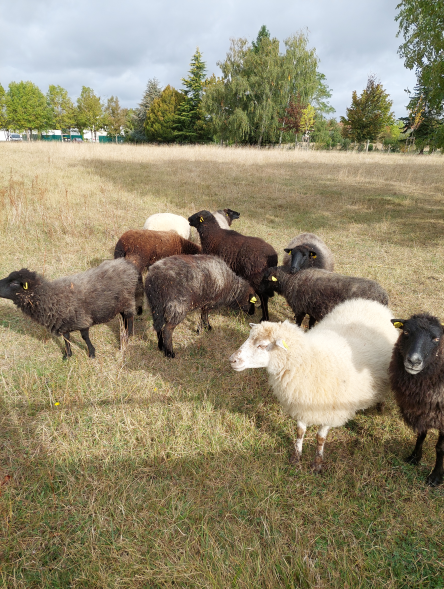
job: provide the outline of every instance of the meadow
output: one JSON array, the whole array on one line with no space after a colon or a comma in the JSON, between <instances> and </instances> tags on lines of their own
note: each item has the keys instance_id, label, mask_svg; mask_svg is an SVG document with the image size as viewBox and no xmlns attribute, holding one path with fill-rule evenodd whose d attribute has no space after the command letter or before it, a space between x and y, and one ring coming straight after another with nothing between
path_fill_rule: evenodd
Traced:
<instances>
[{"instance_id":1,"label":"meadow","mask_svg":"<svg viewBox=\"0 0 444 589\"><path fill-rule=\"evenodd\" d=\"M149 309L135 321L135 336L119 350L120 319L90 329L98 358L90 361L79 333L73 334L73 358L62 361L62 342L25 317L11 302L0 298L0 587L7 589L68 588L126 589L185 588L442 588L444 584L444 488L427 488L424 479L434 464L436 433L428 436L419 468L404 463L416 436L402 422L392 399L381 416L374 408L330 432L325 449L327 471L317 476L309 470L315 451L315 428L308 428L301 468L290 466L289 457L296 424L284 414L270 392L265 370L232 371L227 358L248 338L250 317L226 310L209 315L214 330L199 336L195 330L199 315L193 313L174 332L176 358L168 361L158 350ZM242 213L233 229L266 239L281 255L290 238L303 230L318 233L335 253L337 272L376 279L388 290L394 315L403 318L421 309L444 317L442 305L444 270L444 158L439 155L426 156L232 148L0 143L0 279L23 266L53 278L81 271L112 257L114 245L124 230L141 227L150 214L167 211L187 216L199 210L229 207ZM283 298L270 300L271 321L293 317Z\"/></svg>"}]
</instances>

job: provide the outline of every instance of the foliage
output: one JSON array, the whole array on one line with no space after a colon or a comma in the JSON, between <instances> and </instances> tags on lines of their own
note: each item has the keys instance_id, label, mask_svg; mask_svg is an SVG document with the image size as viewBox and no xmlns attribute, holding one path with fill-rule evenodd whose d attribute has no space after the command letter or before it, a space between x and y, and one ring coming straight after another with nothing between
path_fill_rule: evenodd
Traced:
<instances>
[{"instance_id":1,"label":"foliage","mask_svg":"<svg viewBox=\"0 0 444 589\"><path fill-rule=\"evenodd\" d=\"M100 97L96 96L92 88L83 86L80 96L77 100L76 119L76 123L79 130L88 129L95 134L103 125L103 106Z\"/></svg>"},{"instance_id":2,"label":"foliage","mask_svg":"<svg viewBox=\"0 0 444 589\"><path fill-rule=\"evenodd\" d=\"M312 105L308 105L302 112L301 121L300 126L301 124L301 131L305 134L309 133L313 130L315 118L315 110Z\"/></svg>"},{"instance_id":3,"label":"foliage","mask_svg":"<svg viewBox=\"0 0 444 589\"><path fill-rule=\"evenodd\" d=\"M205 83L205 77L206 65L198 47L192 58L188 78L182 78L183 84L186 88L182 91L186 98L180 102L177 109L174 127L175 136L177 141L186 143L202 141L208 138L206 131L204 116L201 106L202 99Z\"/></svg>"},{"instance_id":4,"label":"foliage","mask_svg":"<svg viewBox=\"0 0 444 589\"><path fill-rule=\"evenodd\" d=\"M376 140L385 127L394 123L394 115L391 110L392 102L389 98L382 85L372 74L368 79L367 84L360 97L357 96L357 92L353 90L352 99L352 103L350 107L346 109L346 117L341 116L341 121L343 125L343 136L357 142Z\"/></svg>"},{"instance_id":5,"label":"foliage","mask_svg":"<svg viewBox=\"0 0 444 589\"><path fill-rule=\"evenodd\" d=\"M163 91L160 97L156 98L151 105L145 121L145 131L147 140L154 142L173 142L175 138L174 126L176 121L176 116L178 107L185 98L185 95L169 85Z\"/></svg>"},{"instance_id":6,"label":"foliage","mask_svg":"<svg viewBox=\"0 0 444 589\"><path fill-rule=\"evenodd\" d=\"M408 136L407 143L414 143L418 152L423 153L425 148L429 146L429 150L440 149L444 149L444 104L437 108L433 99L429 98L433 95L433 89L424 86L419 82L416 86L408 104L407 108L409 115L401 119L404 124L404 133Z\"/></svg>"},{"instance_id":7,"label":"foliage","mask_svg":"<svg viewBox=\"0 0 444 589\"><path fill-rule=\"evenodd\" d=\"M299 95L301 100L306 104L316 97L316 105L322 109L328 96L328 89L324 82L325 78L317 72L318 60L315 49L308 49L308 38L305 32L300 32L285 40L285 53L280 53L278 40L270 37L268 31L262 27L255 42L251 46L246 39L232 39L225 61L217 63L222 71L222 76L206 89L203 103L205 111L210 118L215 138L231 142L257 143L277 141L283 134L282 122L291 99Z\"/></svg>"},{"instance_id":8,"label":"foliage","mask_svg":"<svg viewBox=\"0 0 444 589\"><path fill-rule=\"evenodd\" d=\"M30 139L33 130L41 131L49 126L50 115L45 96L35 84L29 81L21 83L11 82L6 96L6 111L9 126L16 130L26 130Z\"/></svg>"},{"instance_id":9,"label":"foliage","mask_svg":"<svg viewBox=\"0 0 444 589\"><path fill-rule=\"evenodd\" d=\"M315 143L317 149L329 149L334 148L338 145L343 145L343 140L341 132L342 126L333 118L328 120L318 115L315 120L313 132L310 139Z\"/></svg>"},{"instance_id":10,"label":"foliage","mask_svg":"<svg viewBox=\"0 0 444 589\"><path fill-rule=\"evenodd\" d=\"M6 102L6 93L2 85L0 83L0 129L6 129L7 127L7 123Z\"/></svg>"},{"instance_id":11,"label":"foliage","mask_svg":"<svg viewBox=\"0 0 444 589\"><path fill-rule=\"evenodd\" d=\"M405 42L400 45L398 52L405 60L405 67L416 70L420 85L429 88L428 104L431 109L440 108L444 101L444 2L440 0L402 0L397 7L399 11L395 19L399 22L398 36L402 33Z\"/></svg>"},{"instance_id":12,"label":"foliage","mask_svg":"<svg viewBox=\"0 0 444 589\"><path fill-rule=\"evenodd\" d=\"M75 124L75 109L73 103L65 89L60 86L50 85L46 97L50 113L50 124L53 129L62 130L70 130Z\"/></svg>"},{"instance_id":13,"label":"foliage","mask_svg":"<svg viewBox=\"0 0 444 589\"><path fill-rule=\"evenodd\" d=\"M111 96L107 101L107 103L104 109L104 114L103 123L108 135L115 137L117 144L117 136L123 133L127 118L127 109L120 106L118 97Z\"/></svg>"},{"instance_id":14,"label":"foliage","mask_svg":"<svg viewBox=\"0 0 444 589\"><path fill-rule=\"evenodd\" d=\"M148 80L144 94L138 108L133 111L132 120L129 120L127 126L131 127L131 132L129 137L129 141L140 142L146 141L145 128L145 123L148 112L154 100L160 96L162 92L159 81L155 77Z\"/></svg>"},{"instance_id":15,"label":"foliage","mask_svg":"<svg viewBox=\"0 0 444 589\"><path fill-rule=\"evenodd\" d=\"M283 117L279 119L279 122L282 123L282 132L293 132L295 135L295 143L297 140L297 134L301 132L301 121L304 109L307 107L302 102L299 94L295 97L290 97L289 103L286 109Z\"/></svg>"}]
</instances>

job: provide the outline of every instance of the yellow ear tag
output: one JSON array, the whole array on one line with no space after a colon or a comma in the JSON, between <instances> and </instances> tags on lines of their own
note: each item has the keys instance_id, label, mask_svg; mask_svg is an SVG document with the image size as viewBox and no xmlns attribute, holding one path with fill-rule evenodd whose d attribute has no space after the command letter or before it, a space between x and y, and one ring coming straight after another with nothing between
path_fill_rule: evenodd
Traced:
<instances>
[{"instance_id":1,"label":"yellow ear tag","mask_svg":"<svg viewBox=\"0 0 444 589\"><path fill-rule=\"evenodd\" d=\"M313 260L314 259L317 257L316 254L312 254L311 256Z\"/></svg>"},{"instance_id":2,"label":"yellow ear tag","mask_svg":"<svg viewBox=\"0 0 444 589\"><path fill-rule=\"evenodd\" d=\"M286 349L288 350L289 348L285 341L283 340L282 339L282 343L285 348Z\"/></svg>"},{"instance_id":3,"label":"yellow ear tag","mask_svg":"<svg viewBox=\"0 0 444 589\"><path fill-rule=\"evenodd\" d=\"M399 322L394 322L394 324L393 324L395 328L403 328L403 323Z\"/></svg>"},{"instance_id":4,"label":"yellow ear tag","mask_svg":"<svg viewBox=\"0 0 444 589\"><path fill-rule=\"evenodd\" d=\"M288 254L291 255L292 254L292 250L289 250Z\"/></svg>"},{"instance_id":5,"label":"yellow ear tag","mask_svg":"<svg viewBox=\"0 0 444 589\"><path fill-rule=\"evenodd\" d=\"M276 277L272 276L271 279L271 281L277 282L278 281Z\"/></svg>"},{"instance_id":6,"label":"yellow ear tag","mask_svg":"<svg viewBox=\"0 0 444 589\"><path fill-rule=\"evenodd\" d=\"M200 218L200 222L203 222L204 220L202 216Z\"/></svg>"},{"instance_id":7,"label":"yellow ear tag","mask_svg":"<svg viewBox=\"0 0 444 589\"><path fill-rule=\"evenodd\" d=\"M250 302L251 303L256 303L257 301L256 297L252 296L254 297L251 297Z\"/></svg>"},{"instance_id":8,"label":"yellow ear tag","mask_svg":"<svg viewBox=\"0 0 444 589\"><path fill-rule=\"evenodd\" d=\"M23 286L23 289L27 290L28 288L28 284L26 281Z\"/></svg>"}]
</instances>

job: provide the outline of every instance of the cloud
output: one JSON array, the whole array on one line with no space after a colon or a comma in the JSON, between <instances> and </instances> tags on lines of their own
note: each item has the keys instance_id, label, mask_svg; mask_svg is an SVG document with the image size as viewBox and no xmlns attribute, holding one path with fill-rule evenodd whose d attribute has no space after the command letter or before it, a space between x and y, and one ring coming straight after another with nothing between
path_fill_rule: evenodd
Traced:
<instances>
[{"instance_id":1,"label":"cloud","mask_svg":"<svg viewBox=\"0 0 444 589\"><path fill-rule=\"evenodd\" d=\"M163 85L171 84L180 89L181 78L187 75L191 58L197 46L202 50L209 74L220 73L216 62L225 59L230 37L245 37L252 41L263 24L281 41L302 28L308 27L311 46L315 46L321 61L320 67L333 91L332 103L338 116L344 114L353 90L362 91L370 73L376 74L393 99L396 116L403 116L406 102L405 87L413 87L415 80L413 73L405 69L396 52L400 41L396 37L397 25L394 20L397 0L374 0L370 4L348 0L292 0L255 0L228 0L223 3L194 0L186 2L153 0L148 3L132 0L16 0L3 9L0 19L1 32L0 51L3 57L0 67L0 82L6 87L11 80L33 80L45 93L49 83L65 86L73 97L78 96L83 85L91 86L101 96L117 95L125 106L135 106L140 100L148 79L156 76Z\"/></svg>"}]
</instances>

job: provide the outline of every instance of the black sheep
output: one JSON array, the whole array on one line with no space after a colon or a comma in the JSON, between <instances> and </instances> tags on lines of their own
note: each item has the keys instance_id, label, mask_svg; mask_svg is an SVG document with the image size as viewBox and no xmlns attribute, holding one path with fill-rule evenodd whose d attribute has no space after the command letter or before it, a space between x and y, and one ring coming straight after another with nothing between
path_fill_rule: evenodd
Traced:
<instances>
[{"instance_id":1,"label":"black sheep","mask_svg":"<svg viewBox=\"0 0 444 589\"><path fill-rule=\"evenodd\" d=\"M264 276L263 283L276 292L284 296L295 314L296 323L300 326L306 314L310 314L309 327L313 326L315 322L319 321L337 305L349 299L356 298L362 298L376 301L388 306L388 296L385 290L375 281L363 278L346 276L320 269L314 268L299 271L295 274L291 274L291 268L287 266L281 266L266 270Z\"/></svg>"},{"instance_id":2,"label":"black sheep","mask_svg":"<svg viewBox=\"0 0 444 589\"><path fill-rule=\"evenodd\" d=\"M316 235L311 233L302 233L293 238L284 250L285 254L283 260L283 266L290 266L293 274L302 269L314 267L330 271L334 271L334 260L332 252L326 245L323 240Z\"/></svg>"},{"instance_id":3,"label":"black sheep","mask_svg":"<svg viewBox=\"0 0 444 589\"><path fill-rule=\"evenodd\" d=\"M120 312L124 320L127 335L131 335L133 330L133 319L135 312L135 292L138 282L139 272L133 265L123 259L105 261L97 267L88 270L84 272L50 281L27 269L12 272L9 276L0 281L0 297L10 299L27 315L36 322L44 326L53 334L64 338L66 351L64 358L71 356L70 331L79 331L87 346L90 358L95 358L95 349L89 338L89 327L109 321Z\"/></svg>"},{"instance_id":4,"label":"black sheep","mask_svg":"<svg viewBox=\"0 0 444 589\"><path fill-rule=\"evenodd\" d=\"M244 310L250 314L254 314L254 304L256 300L253 289L248 282L238 276L230 270L223 260L214 256L200 255L191 256L183 255L177 255L160 260L151 266L145 282L145 291L153 316L153 326L157 334L159 349L164 351L165 356L174 358L172 339L173 332L176 326L181 323L188 313L195 309L201 309L201 321L198 332L203 328L210 330L211 326L208 320L208 310L224 306Z\"/></svg>"},{"instance_id":5,"label":"black sheep","mask_svg":"<svg viewBox=\"0 0 444 589\"><path fill-rule=\"evenodd\" d=\"M209 211L203 210L189 217L189 224L196 228L200 237L203 253L218 256L223 259L233 272L247 280L259 296L262 309L262 320L268 320L268 298L274 294L260 286L264 272L268 268L277 265L278 255L272 246L260 238L242 235L236 231L221 229L213 215Z\"/></svg>"},{"instance_id":6,"label":"black sheep","mask_svg":"<svg viewBox=\"0 0 444 589\"><path fill-rule=\"evenodd\" d=\"M409 320L393 319L392 323L402 331L394 348L389 370L391 386L404 421L417 433L416 447L406 460L410 464L418 464L421 460L423 443L429 429L436 429L440 432L436 446L436 462L434 468L427 478L427 485L432 486L442 485L444 472L443 468L444 448L444 347L443 328L439 319L428 314L415 314Z\"/></svg>"}]
</instances>

